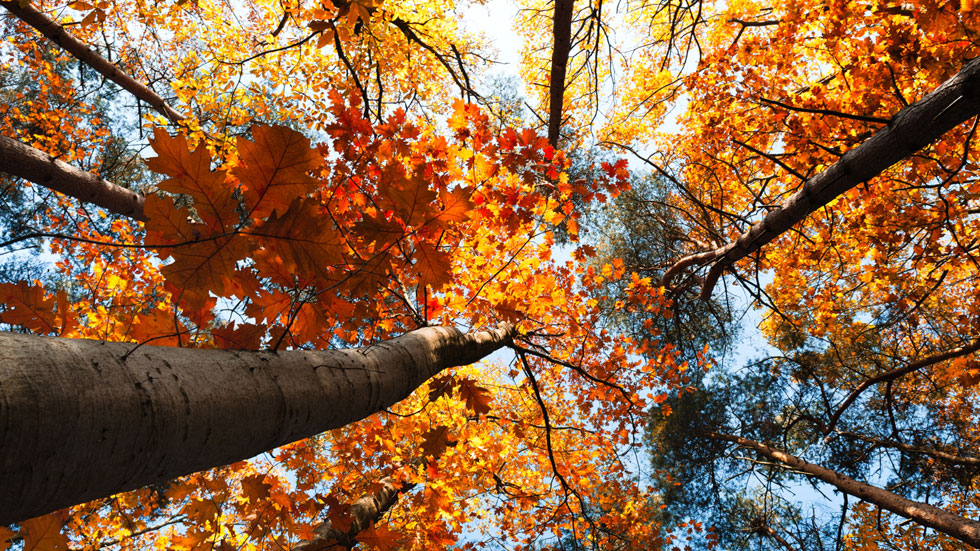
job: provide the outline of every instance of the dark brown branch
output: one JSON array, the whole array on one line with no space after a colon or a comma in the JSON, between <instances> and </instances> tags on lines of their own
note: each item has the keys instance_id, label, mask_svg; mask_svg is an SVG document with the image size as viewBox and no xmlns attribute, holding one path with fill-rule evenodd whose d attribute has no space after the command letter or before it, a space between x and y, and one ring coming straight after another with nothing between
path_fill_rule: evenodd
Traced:
<instances>
[{"instance_id":1,"label":"dark brown branch","mask_svg":"<svg viewBox=\"0 0 980 551\"><path fill-rule=\"evenodd\" d=\"M74 167L17 140L0 135L0 172L4 172L106 209L111 212L140 221L145 221L144 209L144 197L135 191L113 184L92 173Z\"/></svg>"},{"instance_id":2,"label":"dark brown branch","mask_svg":"<svg viewBox=\"0 0 980 551\"><path fill-rule=\"evenodd\" d=\"M0 4L11 13L57 44L76 58L152 107L175 125L184 118L166 103L164 99L148 87L140 83L90 48L84 43L67 33L61 25L30 5L22 6L18 0L0 0Z\"/></svg>"},{"instance_id":3,"label":"dark brown branch","mask_svg":"<svg viewBox=\"0 0 980 551\"><path fill-rule=\"evenodd\" d=\"M548 140L553 147L557 147L560 133L567 67L571 45L571 30L574 0L554 0L553 31L553 47L550 77L549 103Z\"/></svg>"},{"instance_id":4,"label":"dark brown branch","mask_svg":"<svg viewBox=\"0 0 980 551\"><path fill-rule=\"evenodd\" d=\"M925 448L911 445L889 438L882 438L869 436L850 431L837 429L835 432L840 435L858 439L874 445L892 448L908 453L922 454L933 458L944 463L974 467L980 467L980 458L963 455L933 448Z\"/></svg>"},{"instance_id":5,"label":"dark brown branch","mask_svg":"<svg viewBox=\"0 0 980 551\"><path fill-rule=\"evenodd\" d=\"M704 281L701 297L707 299L711 294L714 285L725 269L756 251L801 221L807 216L850 189L875 177L888 168L928 145L950 130L980 113L980 57L967 63L960 72L919 101L899 111L884 128L856 148L844 154L839 161L805 182L800 189L733 242L709 252L713 254L715 262ZM690 264L689 257L678 261Z\"/></svg>"},{"instance_id":6,"label":"dark brown branch","mask_svg":"<svg viewBox=\"0 0 980 551\"><path fill-rule=\"evenodd\" d=\"M760 97L759 101L772 106L776 106L791 111L833 116L843 118L878 124L888 124L891 120L878 117L851 114L833 110L825 109L807 108L794 106L778 101Z\"/></svg>"},{"instance_id":7,"label":"dark brown branch","mask_svg":"<svg viewBox=\"0 0 980 551\"><path fill-rule=\"evenodd\" d=\"M795 471L812 476L848 494L920 524L931 528L980 549L980 523L928 504L911 500L884 489L853 479L833 470L807 462L799 458L756 441L733 435L708 432L703 435L711 439L731 442L743 448L754 450L770 460L775 461Z\"/></svg>"},{"instance_id":8,"label":"dark brown branch","mask_svg":"<svg viewBox=\"0 0 980 551\"><path fill-rule=\"evenodd\" d=\"M980 338L967 345L955 348L951 350L924 358L897 369L886 372L870 378L863 382L849 394L832 415L829 421L823 430L824 434L828 434L835 429L836 425L844 411L868 388L882 382L892 381L905 375L944 361L971 354L980 349Z\"/></svg>"}]
</instances>

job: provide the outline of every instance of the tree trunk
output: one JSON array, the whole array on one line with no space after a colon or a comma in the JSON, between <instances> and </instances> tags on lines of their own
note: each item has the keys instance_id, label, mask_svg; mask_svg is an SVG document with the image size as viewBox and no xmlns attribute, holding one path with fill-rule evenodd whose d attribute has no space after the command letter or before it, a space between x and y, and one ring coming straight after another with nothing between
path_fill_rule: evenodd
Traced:
<instances>
[{"instance_id":1,"label":"tree trunk","mask_svg":"<svg viewBox=\"0 0 980 551\"><path fill-rule=\"evenodd\" d=\"M733 242L713 250L689 256L675 263L663 278L663 284L669 287L671 279L686 267L714 262L702 286L702 298L709 298L718 278L725 269L759 249L818 209L852 188L867 181L931 143L950 130L980 113L980 57L967 63L957 74L917 102L900 110L883 129L857 147L845 153L839 161L805 182L801 188L744 233Z\"/></svg>"},{"instance_id":2,"label":"tree trunk","mask_svg":"<svg viewBox=\"0 0 980 551\"><path fill-rule=\"evenodd\" d=\"M144 197L135 191L113 184L92 173L81 170L56 159L48 154L8 137L0 136L0 172L4 172L101 207L111 212L140 221L145 221L144 210Z\"/></svg>"},{"instance_id":3,"label":"tree trunk","mask_svg":"<svg viewBox=\"0 0 980 551\"><path fill-rule=\"evenodd\" d=\"M808 462L789 454L752 440L728 434L706 433L709 438L731 442L743 448L754 450L767 457L797 471L807 474L835 487L841 491L922 525L929 527L966 543L976 548L980 548L980 522L957 515L931 505L910 500L887 490L852 479L837 472Z\"/></svg>"},{"instance_id":4,"label":"tree trunk","mask_svg":"<svg viewBox=\"0 0 980 551\"><path fill-rule=\"evenodd\" d=\"M187 349L0 333L0 481L0 526L75 504L247 458L267 450L359 420L395 404L436 373L451 367L470 364L510 343L516 329L509 324L492 331L463 334L452 328L430 326L366 348L345 350L265 352Z\"/></svg>"},{"instance_id":5,"label":"tree trunk","mask_svg":"<svg viewBox=\"0 0 980 551\"><path fill-rule=\"evenodd\" d=\"M573 14L574 0L554 0L553 27L553 47L550 76L549 103L548 141L553 147L557 147L560 134L567 67L571 45L571 29Z\"/></svg>"},{"instance_id":6,"label":"tree trunk","mask_svg":"<svg viewBox=\"0 0 980 551\"><path fill-rule=\"evenodd\" d=\"M18 0L0 0L0 4L14 15L34 28L43 35L109 80L115 83L152 107L173 123L178 123L182 119L181 115L168 105L163 98L122 71L112 63L91 49L84 43L67 33L64 27L37 9Z\"/></svg>"}]
</instances>

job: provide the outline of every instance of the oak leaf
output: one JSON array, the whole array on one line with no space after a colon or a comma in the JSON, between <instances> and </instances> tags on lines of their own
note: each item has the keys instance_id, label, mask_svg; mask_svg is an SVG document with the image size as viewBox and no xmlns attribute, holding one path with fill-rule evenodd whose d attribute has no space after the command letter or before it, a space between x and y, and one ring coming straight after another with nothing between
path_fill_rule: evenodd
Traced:
<instances>
[{"instance_id":1,"label":"oak leaf","mask_svg":"<svg viewBox=\"0 0 980 551\"><path fill-rule=\"evenodd\" d=\"M61 531L64 525L64 516L62 512L56 512L22 522L20 535L24 540L23 551L67 551L69 542L67 537Z\"/></svg>"},{"instance_id":2,"label":"oak leaf","mask_svg":"<svg viewBox=\"0 0 980 551\"><path fill-rule=\"evenodd\" d=\"M306 196L315 189L315 181L309 174L321 166L323 159L316 149L311 148L309 139L298 132L284 126L257 125L252 127L253 140L238 138L238 151L242 163L231 171L242 183L242 193L247 213L252 217L258 219L266 218L274 212L284 213L297 198Z\"/></svg>"}]
</instances>

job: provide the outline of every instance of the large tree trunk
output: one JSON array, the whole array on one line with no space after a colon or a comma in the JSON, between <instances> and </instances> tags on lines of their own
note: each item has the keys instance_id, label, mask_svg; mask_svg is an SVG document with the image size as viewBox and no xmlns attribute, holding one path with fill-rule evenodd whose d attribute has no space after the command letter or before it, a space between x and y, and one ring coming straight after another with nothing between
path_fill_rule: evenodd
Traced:
<instances>
[{"instance_id":1,"label":"large tree trunk","mask_svg":"<svg viewBox=\"0 0 980 551\"><path fill-rule=\"evenodd\" d=\"M837 472L811 463L756 441L733 435L714 433L706 433L707 437L734 443L743 448L754 450L771 460L776 461L792 469L807 474L835 487L841 491L920 524L934 529L980 549L980 522L957 515L931 505L911 500L884 489L861 482L843 475Z\"/></svg>"},{"instance_id":2,"label":"large tree trunk","mask_svg":"<svg viewBox=\"0 0 980 551\"><path fill-rule=\"evenodd\" d=\"M74 504L251 457L263 451L361 419L399 402L430 377L447 368L473 363L509 343L515 331L509 324L492 331L463 334L453 328L427 327L369 347L349 350L264 352L186 349L0 333L0 521L4 525Z\"/></svg>"},{"instance_id":3,"label":"large tree trunk","mask_svg":"<svg viewBox=\"0 0 980 551\"><path fill-rule=\"evenodd\" d=\"M144 197L135 191L113 184L92 173L77 168L58 160L44 152L5 136L0 136L0 172L4 172L101 207L111 212L140 221L145 221L144 208Z\"/></svg>"},{"instance_id":4,"label":"large tree trunk","mask_svg":"<svg viewBox=\"0 0 980 551\"><path fill-rule=\"evenodd\" d=\"M948 131L980 113L980 57L966 64L957 74L917 102L900 110L883 129L857 147L845 153L839 161L806 181L801 188L744 233L733 242L713 250L686 257L674 264L663 276L663 285L669 287L671 279L688 267L714 262L702 286L702 298L708 299L718 278L724 270L762 247L818 209L855 186L867 181L931 143Z\"/></svg>"}]
</instances>

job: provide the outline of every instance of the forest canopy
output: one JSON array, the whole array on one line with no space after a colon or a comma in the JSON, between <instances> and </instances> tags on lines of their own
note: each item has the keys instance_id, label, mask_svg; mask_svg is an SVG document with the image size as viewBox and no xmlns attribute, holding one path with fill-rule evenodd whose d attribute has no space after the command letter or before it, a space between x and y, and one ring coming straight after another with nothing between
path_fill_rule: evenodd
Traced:
<instances>
[{"instance_id":1,"label":"forest canopy","mask_svg":"<svg viewBox=\"0 0 980 551\"><path fill-rule=\"evenodd\" d=\"M703 0L491 0L466 2L379 0L0 0L0 550L482 550L900 550L980 548L980 155L974 142L980 108L980 12L971 1Z\"/></svg>"}]
</instances>

